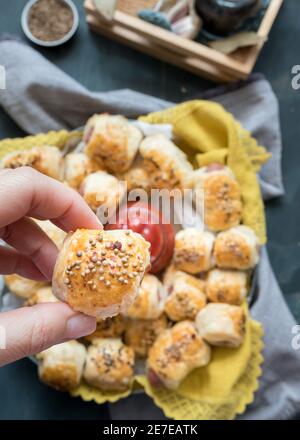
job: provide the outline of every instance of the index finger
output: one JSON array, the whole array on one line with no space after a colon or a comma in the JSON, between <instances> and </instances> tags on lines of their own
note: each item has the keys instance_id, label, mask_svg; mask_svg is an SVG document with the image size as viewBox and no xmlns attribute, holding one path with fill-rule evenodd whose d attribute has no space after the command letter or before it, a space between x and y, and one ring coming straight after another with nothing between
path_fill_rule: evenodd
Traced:
<instances>
[{"instance_id":1,"label":"index finger","mask_svg":"<svg viewBox=\"0 0 300 440\"><path fill-rule=\"evenodd\" d=\"M83 199L76 191L57 181L56 180L44 175L29 167L22 167L15 169L8 169L0 172L0 227L3 227L16 221L25 216L29 216L43 220L48 219L66 232L80 228L93 229L100 229L102 226L99 220Z\"/></svg>"}]
</instances>

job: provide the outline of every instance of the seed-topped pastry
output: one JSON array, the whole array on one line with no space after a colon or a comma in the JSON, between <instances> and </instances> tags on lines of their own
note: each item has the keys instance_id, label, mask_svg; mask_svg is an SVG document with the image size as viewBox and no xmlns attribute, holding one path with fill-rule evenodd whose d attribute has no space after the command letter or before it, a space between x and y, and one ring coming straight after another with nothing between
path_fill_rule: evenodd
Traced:
<instances>
[{"instance_id":1,"label":"seed-topped pastry","mask_svg":"<svg viewBox=\"0 0 300 440\"><path fill-rule=\"evenodd\" d=\"M134 301L128 309L125 316L135 319L148 319L152 320L158 318L162 313L164 308L164 304L166 296L165 290L162 284L156 276L148 274L146 274L142 282Z\"/></svg>"},{"instance_id":2,"label":"seed-topped pastry","mask_svg":"<svg viewBox=\"0 0 300 440\"><path fill-rule=\"evenodd\" d=\"M150 177L151 184L151 188L163 189L164 188L172 190L172 189L177 188L182 190L191 187L192 166L183 152L175 144L162 134L158 134L147 137L143 140L140 146L140 152L144 160L144 166Z\"/></svg>"},{"instance_id":3,"label":"seed-topped pastry","mask_svg":"<svg viewBox=\"0 0 300 440\"><path fill-rule=\"evenodd\" d=\"M214 302L226 303L234 305L240 305L243 301L247 294L247 274L241 271L227 270L215 269L210 271L207 278L206 289L206 294L209 301Z\"/></svg>"},{"instance_id":4,"label":"seed-topped pastry","mask_svg":"<svg viewBox=\"0 0 300 440\"><path fill-rule=\"evenodd\" d=\"M111 210L112 215L116 211L125 194L126 190L125 186L114 176L104 171L98 171L87 176L83 181L80 192L87 203L95 213L101 206L105 215L107 209Z\"/></svg>"},{"instance_id":5,"label":"seed-topped pastry","mask_svg":"<svg viewBox=\"0 0 300 440\"><path fill-rule=\"evenodd\" d=\"M86 146L85 153L91 158L102 165L103 164L105 168L114 173L121 173L127 171L130 167L138 151L139 146L143 136L140 130L129 122L125 117L118 115L101 114L92 116L88 121L86 125L83 140Z\"/></svg>"},{"instance_id":6,"label":"seed-topped pastry","mask_svg":"<svg viewBox=\"0 0 300 440\"><path fill-rule=\"evenodd\" d=\"M38 371L40 379L45 383L61 391L68 391L77 387L81 381L86 355L86 350L84 346L76 341L69 341L51 347L36 355L39 362Z\"/></svg>"},{"instance_id":7,"label":"seed-topped pastry","mask_svg":"<svg viewBox=\"0 0 300 440\"><path fill-rule=\"evenodd\" d=\"M168 296L165 302L164 310L168 317L173 321L180 321L188 319L193 320L197 314L206 304L206 296L203 287L203 281L191 275L179 271L176 272L172 283L168 290Z\"/></svg>"},{"instance_id":8,"label":"seed-topped pastry","mask_svg":"<svg viewBox=\"0 0 300 440\"><path fill-rule=\"evenodd\" d=\"M149 244L141 235L128 230L112 230L108 231L79 229L68 235L60 252L55 267L53 277L53 293L61 300L68 303L73 309L89 315L104 318L111 317L121 312L125 312L133 301L143 278L144 274L150 263Z\"/></svg>"},{"instance_id":9,"label":"seed-topped pastry","mask_svg":"<svg viewBox=\"0 0 300 440\"><path fill-rule=\"evenodd\" d=\"M213 261L212 254L215 237L212 233L198 230L194 228L188 228L180 231L176 234L175 241L175 247L173 259L174 259L174 264L177 269L185 271L189 273L194 274L207 271L213 267Z\"/></svg>"},{"instance_id":10,"label":"seed-topped pastry","mask_svg":"<svg viewBox=\"0 0 300 440\"><path fill-rule=\"evenodd\" d=\"M203 338L212 345L232 347L238 347L243 341L245 333L246 315L242 307L225 304L209 304L199 312L196 318L196 326L199 333Z\"/></svg>"},{"instance_id":11,"label":"seed-topped pastry","mask_svg":"<svg viewBox=\"0 0 300 440\"><path fill-rule=\"evenodd\" d=\"M120 391L125 390L129 387L134 375L134 352L132 348L124 345L120 339L114 338L108 339L100 339L94 340L92 345L88 347L86 363L83 376L87 383L97 388L110 391L116 390Z\"/></svg>"},{"instance_id":12,"label":"seed-topped pastry","mask_svg":"<svg viewBox=\"0 0 300 440\"><path fill-rule=\"evenodd\" d=\"M100 165L91 159L83 153L70 153L65 156L64 167L64 175L63 180L71 187L79 191L81 184L86 176L101 169Z\"/></svg>"},{"instance_id":13,"label":"seed-topped pastry","mask_svg":"<svg viewBox=\"0 0 300 440\"><path fill-rule=\"evenodd\" d=\"M46 282L35 281L21 276L17 274L13 274L9 275L5 275L4 278L5 283L9 291L21 298L28 298L32 295L40 288L46 285Z\"/></svg>"},{"instance_id":14,"label":"seed-topped pastry","mask_svg":"<svg viewBox=\"0 0 300 440\"><path fill-rule=\"evenodd\" d=\"M213 231L220 231L225 230L240 223L242 210L241 195L239 186L232 171L227 167L221 164L212 164L194 172L194 182L195 198L201 207L203 203L204 215L204 221L208 228Z\"/></svg>"},{"instance_id":15,"label":"seed-topped pastry","mask_svg":"<svg viewBox=\"0 0 300 440\"><path fill-rule=\"evenodd\" d=\"M150 348L158 336L164 330L168 327L168 321L165 314L162 314L158 319L152 320L141 320L129 319L126 326L126 330L124 338L125 344L133 348L137 357L140 358L145 358L147 355Z\"/></svg>"},{"instance_id":16,"label":"seed-topped pastry","mask_svg":"<svg viewBox=\"0 0 300 440\"><path fill-rule=\"evenodd\" d=\"M23 166L29 166L46 175L50 177L54 178L58 180L62 180L63 174L63 157L61 151L57 147L51 146L43 146L39 147L34 147L28 150L16 151L7 155L3 158L1 163L3 168L10 168L14 169Z\"/></svg>"},{"instance_id":17,"label":"seed-topped pastry","mask_svg":"<svg viewBox=\"0 0 300 440\"><path fill-rule=\"evenodd\" d=\"M250 228L244 225L240 225L220 233L217 235L214 248L214 255L217 267L224 268L244 270L253 268L258 263L259 257L259 244L258 239L254 231Z\"/></svg>"},{"instance_id":18,"label":"seed-topped pastry","mask_svg":"<svg viewBox=\"0 0 300 440\"><path fill-rule=\"evenodd\" d=\"M91 334L84 337L85 340L92 342L96 339L103 338L118 338L122 336L125 331L126 327L126 319L122 315L118 315L111 318L104 319L98 318L97 321L97 326L95 331Z\"/></svg>"},{"instance_id":19,"label":"seed-topped pastry","mask_svg":"<svg viewBox=\"0 0 300 440\"><path fill-rule=\"evenodd\" d=\"M194 369L208 364L211 356L211 350L198 333L195 324L191 321L183 321L178 323L173 327L162 332L158 337L149 351L147 362L148 376L150 383L154 386L163 385L170 389L177 389L184 378Z\"/></svg>"},{"instance_id":20,"label":"seed-topped pastry","mask_svg":"<svg viewBox=\"0 0 300 440\"><path fill-rule=\"evenodd\" d=\"M24 304L24 306L33 306L37 304L51 302L56 302L59 300L53 295L51 286L40 287L35 293L33 293L30 297Z\"/></svg>"}]
</instances>

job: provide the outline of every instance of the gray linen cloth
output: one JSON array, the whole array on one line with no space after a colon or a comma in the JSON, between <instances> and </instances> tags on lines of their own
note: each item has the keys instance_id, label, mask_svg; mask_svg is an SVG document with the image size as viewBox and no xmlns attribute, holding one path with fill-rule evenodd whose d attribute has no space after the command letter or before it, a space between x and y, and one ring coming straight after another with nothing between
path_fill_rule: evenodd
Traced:
<instances>
[{"instance_id":1,"label":"gray linen cloth","mask_svg":"<svg viewBox=\"0 0 300 440\"><path fill-rule=\"evenodd\" d=\"M28 133L35 133L63 128L71 129L83 125L90 115L97 112L121 113L131 118L150 112L169 107L172 103L129 90L123 90L101 93L91 92L61 71L28 46L13 40L0 40L0 63L6 68L7 84L6 90L0 90L0 103L6 112ZM256 393L254 402L239 419L285 419L294 417L300 407L300 350L292 349L292 329L296 323L285 303L269 262L266 249L264 247L258 269L258 294L252 309L252 316L263 324L265 332L264 341L265 345L264 354L263 374L260 380L260 388ZM266 146L272 153L272 158L259 175L263 196L265 200L284 194L281 172L281 139L277 100L268 82L262 76L251 81L233 87L217 89L202 96L220 103L240 121L244 127L252 131L260 144ZM111 419L139 419L164 418L162 413L147 396L140 394L128 398L110 406Z\"/></svg>"}]
</instances>

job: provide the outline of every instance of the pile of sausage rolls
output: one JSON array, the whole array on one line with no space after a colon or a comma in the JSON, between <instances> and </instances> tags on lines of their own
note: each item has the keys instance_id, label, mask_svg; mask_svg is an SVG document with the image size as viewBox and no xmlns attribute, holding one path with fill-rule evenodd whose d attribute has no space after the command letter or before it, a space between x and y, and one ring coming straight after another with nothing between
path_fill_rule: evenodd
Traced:
<instances>
[{"instance_id":1,"label":"pile of sausage rolls","mask_svg":"<svg viewBox=\"0 0 300 440\"><path fill-rule=\"evenodd\" d=\"M79 192L95 213L102 205L113 204L117 206L126 198L126 190L119 184L120 180L127 181L127 191L141 188L148 192L152 189L193 189L204 208L203 214L204 230L191 227L176 232L173 259L163 272L155 275L147 272L149 264L149 245L143 237L131 231L75 231L71 237L48 221L38 221L38 225L47 233L61 251L56 266L52 285L25 279L17 275L9 275L4 278L10 292L25 300L25 306L31 306L42 302L67 301L74 309L97 317L97 330L79 341L65 342L37 354L39 376L42 381L60 390L73 390L83 381L89 385L104 391L123 391L129 388L133 380L137 360L143 359L148 379L153 387L162 386L175 391L192 370L209 364L215 346L237 348L243 343L247 317L243 303L249 291L251 274L259 259L259 243L254 231L242 223L242 199L239 185L232 171L226 165L214 164L195 170L181 149L161 133L145 137L139 128L120 115L93 115L87 122L81 142L81 152L72 152L64 155L54 146L37 147L7 155L2 161L2 168L30 166L51 177L59 180Z\"/></svg>"}]
</instances>

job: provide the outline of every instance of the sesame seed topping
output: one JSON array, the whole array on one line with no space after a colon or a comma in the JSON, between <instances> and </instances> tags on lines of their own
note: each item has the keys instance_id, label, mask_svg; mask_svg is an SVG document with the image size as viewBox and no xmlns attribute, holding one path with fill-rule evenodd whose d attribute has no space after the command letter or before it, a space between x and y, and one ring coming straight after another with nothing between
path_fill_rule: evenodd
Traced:
<instances>
[{"instance_id":1,"label":"sesame seed topping","mask_svg":"<svg viewBox=\"0 0 300 440\"><path fill-rule=\"evenodd\" d=\"M100 276L102 277L99 277L99 279L101 282L105 280L104 276Z\"/></svg>"},{"instance_id":2,"label":"sesame seed topping","mask_svg":"<svg viewBox=\"0 0 300 440\"><path fill-rule=\"evenodd\" d=\"M132 265L135 269L138 265L135 261Z\"/></svg>"},{"instance_id":3,"label":"sesame seed topping","mask_svg":"<svg viewBox=\"0 0 300 440\"><path fill-rule=\"evenodd\" d=\"M95 283L94 285L93 283L92 290L96 290L97 287Z\"/></svg>"},{"instance_id":4,"label":"sesame seed topping","mask_svg":"<svg viewBox=\"0 0 300 440\"><path fill-rule=\"evenodd\" d=\"M94 267L94 265L91 261L88 265L89 270L90 269L93 269Z\"/></svg>"},{"instance_id":5,"label":"sesame seed topping","mask_svg":"<svg viewBox=\"0 0 300 440\"><path fill-rule=\"evenodd\" d=\"M81 257L82 255L82 251L77 251L76 255L78 256L76 257Z\"/></svg>"},{"instance_id":6,"label":"sesame seed topping","mask_svg":"<svg viewBox=\"0 0 300 440\"><path fill-rule=\"evenodd\" d=\"M128 284L128 280L126 279L124 279L124 284Z\"/></svg>"},{"instance_id":7,"label":"sesame seed topping","mask_svg":"<svg viewBox=\"0 0 300 440\"><path fill-rule=\"evenodd\" d=\"M94 281L90 280L88 281L87 282L88 286L89 285L93 284L93 282Z\"/></svg>"},{"instance_id":8,"label":"sesame seed topping","mask_svg":"<svg viewBox=\"0 0 300 440\"><path fill-rule=\"evenodd\" d=\"M126 269L122 271L123 276L124 275L127 275L128 273L128 271Z\"/></svg>"},{"instance_id":9,"label":"sesame seed topping","mask_svg":"<svg viewBox=\"0 0 300 440\"><path fill-rule=\"evenodd\" d=\"M128 241L128 246L132 246L133 245L133 241L131 240Z\"/></svg>"},{"instance_id":10,"label":"sesame seed topping","mask_svg":"<svg viewBox=\"0 0 300 440\"><path fill-rule=\"evenodd\" d=\"M106 255L106 251L104 250L102 250L101 253L102 256L105 256Z\"/></svg>"},{"instance_id":11,"label":"sesame seed topping","mask_svg":"<svg viewBox=\"0 0 300 440\"><path fill-rule=\"evenodd\" d=\"M103 266L108 266L109 264L110 263L106 260L105 260L102 262Z\"/></svg>"},{"instance_id":12,"label":"sesame seed topping","mask_svg":"<svg viewBox=\"0 0 300 440\"><path fill-rule=\"evenodd\" d=\"M112 248L111 247L111 243L107 242L105 244L105 248L108 249Z\"/></svg>"},{"instance_id":13,"label":"sesame seed topping","mask_svg":"<svg viewBox=\"0 0 300 440\"><path fill-rule=\"evenodd\" d=\"M91 261L94 263L96 263L98 260L98 258L96 254L95 254L91 257Z\"/></svg>"},{"instance_id":14,"label":"sesame seed topping","mask_svg":"<svg viewBox=\"0 0 300 440\"><path fill-rule=\"evenodd\" d=\"M101 242L103 241L103 236L101 235L99 235L97 239L100 243Z\"/></svg>"},{"instance_id":15,"label":"sesame seed topping","mask_svg":"<svg viewBox=\"0 0 300 440\"><path fill-rule=\"evenodd\" d=\"M96 268L93 268L92 271L92 273L96 273Z\"/></svg>"},{"instance_id":16,"label":"sesame seed topping","mask_svg":"<svg viewBox=\"0 0 300 440\"><path fill-rule=\"evenodd\" d=\"M111 282L107 280L105 283L106 286L109 287L111 286Z\"/></svg>"},{"instance_id":17,"label":"sesame seed topping","mask_svg":"<svg viewBox=\"0 0 300 440\"><path fill-rule=\"evenodd\" d=\"M98 265L96 266L101 266L102 265L102 261L100 260L98 260L96 264Z\"/></svg>"},{"instance_id":18,"label":"sesame seed topping","mask_svg":"<svg viewBox=\"0 0 300 440\"><path fill-rule=\"evenodd\" d=\"M84 277L85 277L85 272L81 272L81 276Z\"/></svg>"},{"instance_id":19,"label":"sesame seed topping","mask_svg":"<svg viewBox=\"0 0 300 440\"><path fill-rule=\"evenodd\" d=\"M116 254L116 256L119 252L119 251L116 247L114 250L114 254Z\"/></svg>"},{"instance_id":20,"label":"sesame seed topping","mask_svg":"<svg viewBox=\"0 0 300 440\"><path fill-rule=\"evenodd\" d=\"M103 268L100 268L99 271L100 274L104 274L104 272L105 272Z\"/></svg>"},{"instance_id":21,"label":"sesame seed topping","mask_svg":"<svg viewBox=\"0 0 300 440\"><path fill-rule=\"evenodd\" d=\"M118 280L119 282L123 283L124 282L124 278L123 277L119 277Z\"/></svg>"},{"instance_id":22,"label":"sesame seed topping","mask_svg":"<svg viewBox=\"0 0 300 440\"><path fill-rule=\"evenodd\" d=\"M88 269L85 270L85 275L86 275L90 274L90 270Z\"/></svg>"},{"instance_id":23,"label":"sesame seed topping","mask_svg":"<svg viewBox=\"0 0 300 440\"><path fill-rule=\"evenodd\" d=\"M137 272L133 272L132 274L135 278L138 274Z\"/></svg>"},{"instance_id":24,"label":"sesame seed topping","mask_svg":"<svg viewBox=\"0 0 300 440\"><path fill-rule=\"evenodd\" d=\"M69 283L70 285L70 280L67 278L64 279L64 284L68 285Z\"/></svg>"}]
</instances>

